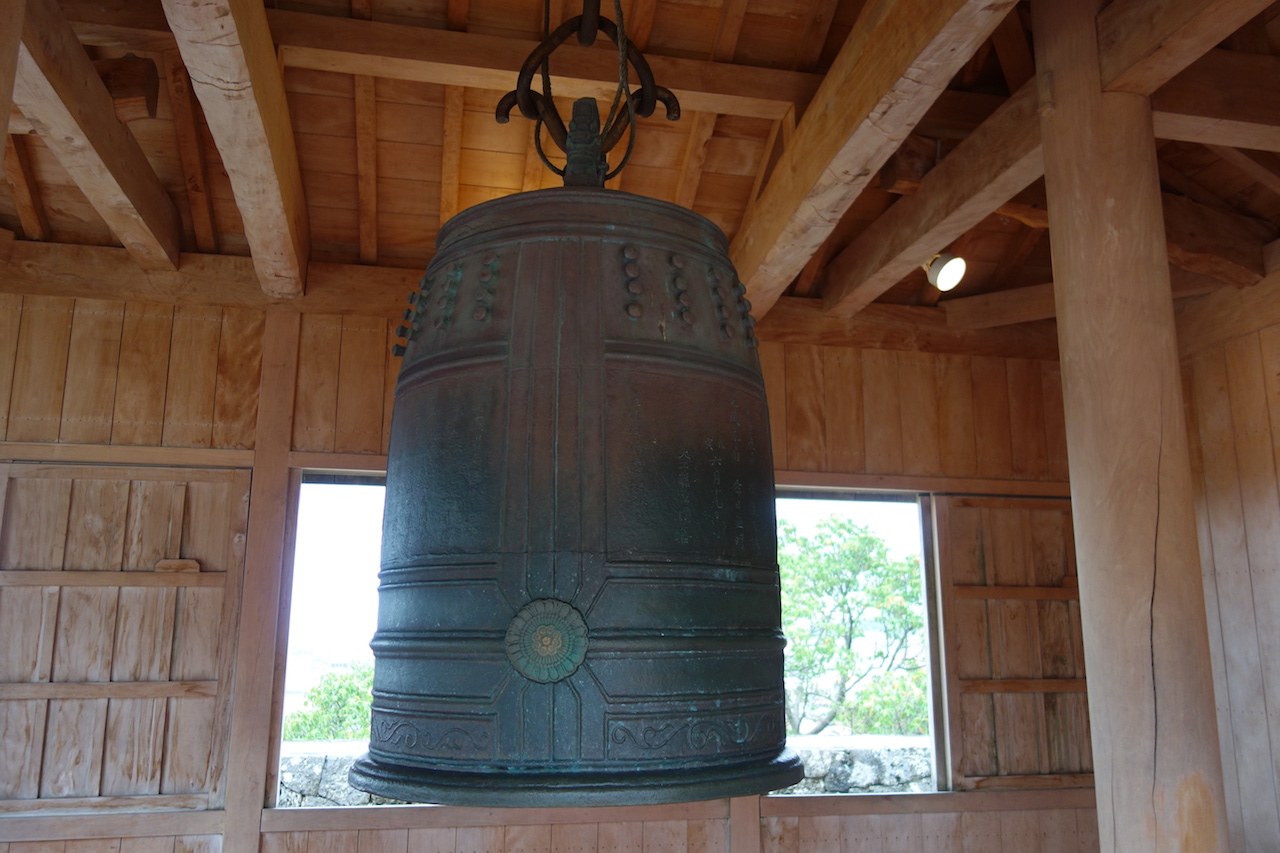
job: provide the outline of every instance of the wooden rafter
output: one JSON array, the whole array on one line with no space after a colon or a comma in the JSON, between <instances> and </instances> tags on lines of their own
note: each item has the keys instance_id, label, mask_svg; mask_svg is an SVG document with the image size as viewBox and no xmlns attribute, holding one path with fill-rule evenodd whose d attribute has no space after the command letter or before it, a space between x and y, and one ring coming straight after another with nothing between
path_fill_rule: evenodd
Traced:
<instances>
[{"instance_id":1,"label":"wooden rafter","mask_svg":"<svg viewBox=\"0 0 1280 853\"><path fill-rule=\"evenodd\" d=\"M992 43L1002 72L1010 92L1016 92L1028 81L1033 78L1035 73L1034 63L1028 39L1016 6L1008 13L992 35Z\"/></svg>"},{"instance_id":2,"label":"wooden rafter","mask_svg":"<svg viewBox=\"0 0 1280 853\"><path fill-rule=\"evenodd\" d=\"M1157 138L1280 152L1280 57L1211 50L1152 95L1153 119Z\"/></svg>"},{"instance_id":3,"label":"wooden rafter","mask_svg":"<svg viewBox=\"0 0 1280 853\"><path fill-rule=\"evenodd\" d=\"M1104 90L1150 95L1270 5L1272 0L1192 0L1116 0L1099 13L1097 23L1099 62Z\"/></svg>"},{"instance_id":4,"label":"wooden rafter","mask_svg":"<svg viewBox=\"0 0 1280 853\"><path fill-rule=\"evenodd\" d=\"M792 67L799 71L812 72L817 68L839 5L838 0L813 0L810 6L805 30L797 44L797 55Z\"/></svg>"},{"instance_id":5,"label":"wooden rafter","mask_svg":"<svg viewBox=\"0 0 1280 853\"><path fill-rule=\"evenodd\" d=\"M30 3L26 9L13 99L118 239L145 269L172 269L178 260L181 221L173 204L132 134L117 120L112 99L89 58L56 4Z\"/></svg>"},{"instance_id":6,"label":"wooden rafter","mask_svg":"<svg viewBox=\"0 0 1280 853\"><path fill-rule=\"evenodd\" d=\"M828 265L822 296L827 313L848 316L864 308L929 257L960 236L1044 173L1040 148L1035 83L1028 83L922 179L918 191L893 205Z\"/></svg>"},{"instance_id":7,"label":"wooden rafter","mask_svg":"<svg viewBox=\"0 0 1280 853\"><path fill-rule=\"evenodd\" d=\"M279 296L295 296L303 292L310 246L307 210L281 74L261 4L246 0L218 0L212 3L195 0L164 0L164 9L226 170L244 224L246 238L264 291Z\"/></svg>"},{"instance_id":8,"label":"wooden rafter","mask_svg":"<svg viewBox=\"0 0 1280 853\"><path fill-rule=\"evenodd\" d=\"M210 253L218 251L218 237L211 194L208 185L207 166L197 118L199 108L194 96L186 68L176 51L169 51L165 59L167 80L175 132L197 250Z\"/></svg>"},{"instance_id":9,"label":"wooden rafter","mask_svg":"<svg viewBox=\"0 0 1280 853\"><path fill-rule=\"evenodd\" d=\"M958 69L988 36L1013 4L1009 2L926 2L915 0L890 4L873 3L860 17L759 198L749 209L730 252L758 313L766 313L827 236L856 197L921 118Z\"/></svg>"},{"instance_id":10,"label":"wooden rafter","mask_svg":"<svg viewBox=\"0 0 1280 853\"><path fill-rule=\"evenodd\" d=\"M1247 287L1258 283L1266 273L1263 262L1263 246L1278 236L1276 227L1267 222L1203 205L1181 196L1163 194L1163 216L1170 262L1185 270L1215 277L1239 287Z\"/></svg>"},{"instance_id":11,"label":"wooden rafter","mask_svg":"<svg viewBox=\"0 0 1280 853\"><path fill-rule=\"evenodd\" d=\"M894 206L829 265L823 296L826 311L846 316L856 312L885 292L913 267L980 222L984 217L1043 174L1038 111L1042 106L1033 80L980 126L922 181L919 192ZM1158 74L1150 70L1138 79L1171 78L1179 69L1172 68L1173 56L1189 63L1212 49L1220 21L1207 31L1200 27L1198 16L1187 20L1179 0L1166 13L1190 29L1168 36L1179 45L1178 51L1166 52L1162 43L1114 39L1111 50L1124 51L1130 63L1142 63L1147 55L1133 55L1134 45L1140 43L1161 55ZM1219 4L1218 14L1239 25L1253 15L1251 4ZM1147 22L1159 32L1169 33L1170 24L1166 20ZM1052 109L1052 93L1046 91L1044 109ZM1158 97L1152 101L1158 112L1165 107ZM1160 115L1157 111L1156 132L1162 136ZM1249 110L1248 119L1265 120ZM1249 121L1240 123L1256 129L1257 124ZM1110 54L1104 52L1104 67ZM1246 57L1266 60L1272 57Z\"/></svg>"},{"instance_id":12,"label":"wooden rafter","mask_svg":"<svg viewBox=\"0 0 1280 853\"><path fill-rule=\"evenodd\" d=\"M6 136L4 151L4 175L11 192L25 239L39 241L52 240L52 234L39 193L26 151L26 140L19 136Z\"/></svg>"},{"instance_id":13,"label":"wooden rafter","mask_svg":"<svg viewBox=\"0 0 1280 853\"><path fill-rule=\"evenodd\" d=\"M1055 318L1056 314L1052 282L1036 285L948 300L941 305L946 312L948 326L957 329L985 329ZM1205 295L1229 286L1221 280L1170 266L1169 271L1174 299Z\"/></svg>"},{"instance_id":14,"label":"wooden rafter","mask_svg":"<svg viewBox=\"0 0 1280 853\"><path fill-rule=\"evenodd\" d=\"M716 121L716 114L703 112L694 113L689 124L689 136L685 148L675 201L675 203L692 209L706 156L706 147L713 133Z\"/></svg>"},{"instance_id":15,"label":"wooden rafter","mask_svg":"<svg viewBox=\"0 0 1280 853\"><path fill-rule=\"evenodd\" d=\"M1210 150L1274 193L1280 194L1280 156L1268 151L1251 152L1225 146L1209 145Z\"/></svg>"},{"instance_id":16,"label":"wooden rafter","mask_svg":"<svg viewBox=\"0 0 1280 853\"><path fill-rule=\"evenodd\" d=\"M536 45L533 41L275 10L266 13L286 66L504 91L508 90L523 61ZM696 60L653 56L648 58L656 79L676 94L685 109L766 118L779 118L791 104L808 102L820 79L815 75ZM556 94L564 98L593 97L608 101L616 88L617 59L607 51L567 43L556 51Z\"/></svg>"}]
</instances>

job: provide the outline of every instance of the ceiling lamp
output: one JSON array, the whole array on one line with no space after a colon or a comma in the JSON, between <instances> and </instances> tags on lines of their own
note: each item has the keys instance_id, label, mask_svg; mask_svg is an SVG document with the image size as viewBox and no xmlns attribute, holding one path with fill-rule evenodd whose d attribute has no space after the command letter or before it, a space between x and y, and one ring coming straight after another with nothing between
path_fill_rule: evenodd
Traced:
<instances>
[{"instance_id":1,"label":"ceiling lamp","mask_svg":"<svg viewBox=\"0 0 1280 853\"><path fill-rule=\"evenodd\" d=\"M725 235L706 218L674 204L602 188L612 172L605 156L660 101L678 117L676 98L654 83L646 62L595 2L537 47L497 111L500 121L517 105L565 152L564 187L512 195L464 210L440 229L435 254L406 313L389 449L370 746L349 774L355 788L395 799L494 806L615 805L682 801L760 793L800 781L804 768L785 744L783 659L770 429L749 302L728 258ZM621 68L633 67L640 88L621 91L604 122L593 99L578 100L568 125L558 116L545 73L550 52L572 34L589 43L598 29L618 44ZM537 70L545 74L541 93L531 88Z\"/></svg>"},{"instance_id":2,"label":"ceiling lamp","mask_svg":"<svg viewBox=\"0 0 1280 853\"><path fill-rule=\"evenodd\" d=\"M922 265L926 272L929 283L941 291L945 292L954 289L962 279L966 271L966 263L964 259L948 252L936 254L928 263Z\"/></svg>"}]
</instances>

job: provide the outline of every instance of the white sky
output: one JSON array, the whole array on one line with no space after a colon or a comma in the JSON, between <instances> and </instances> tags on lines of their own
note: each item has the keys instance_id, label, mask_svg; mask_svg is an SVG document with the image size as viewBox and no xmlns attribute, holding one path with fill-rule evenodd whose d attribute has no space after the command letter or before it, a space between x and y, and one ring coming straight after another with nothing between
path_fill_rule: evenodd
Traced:
<instances>
[{"instance_id":1,"label":"white sky","mask_svg":"<svg viewBox=\"0 0 1280 853\"><path fill-rule=\"evenodd\" d=\"M305 692L330 670L352 662L373 660L369 644L376 626L377 588L384 487L305 483L301 488L285 689L285 713L301 708ZM811 534L819 520L833 514L848 513L857 524L868 526L886 541L894 558L920 554L921 544L917 503L779 498L778 517L792 522L802 534Z\"/></svg>"}]
</instances>

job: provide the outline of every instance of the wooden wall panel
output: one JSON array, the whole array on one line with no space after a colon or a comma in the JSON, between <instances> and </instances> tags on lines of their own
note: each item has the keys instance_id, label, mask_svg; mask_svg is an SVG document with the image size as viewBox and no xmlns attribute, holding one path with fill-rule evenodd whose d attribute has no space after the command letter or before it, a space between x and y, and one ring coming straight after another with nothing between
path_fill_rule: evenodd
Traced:
<instances>
[{"instance_id":1,"label":"wooden wall panel","mask_svg":"<svg viewBox=\"0 0 1280 853\"><path fill-rule=\"evenodd\" d=\"M1096 819L1092 810L1047 808L1032 810L909 813L903 814L814 815L765 817L762 822L762 853L939 853L978 851L1012 851L1016 853L1086 853L1098 850Z\"/></svg>"},{"instance_id":2,"label":"wooden wall panel","mask_svg":"<svg viewBox=\"0 0 1280 853\"><path fill-rule=\"evenodd\" d=\"M224 594L238 590L249 471L26 464L4 465L0 493L4 509L0 538L0 610L4 631L22 639L0 645L0 739L6 771L0 777L0 812L40 811L69 801L86 810L110 798L117 808L192 808L204 804L204 798L174 800L166 794L204 794L208 792L217 730L226 720L215 712L230 675L217 661L231 650L223 638L236 611L224 608ZM221 547L211 547L209 538L221 539Z\"/></svg>"},{"instance_id":3,"label":"wooden wall panel","mask_svg":"<svg viewBox=\"0 0 1280 853\"><path fill-rule=\"evenodd\" d=\"M1062 500L935 496L934 505L945 660L944 672L952 749L952 785L958 789L1091 785L1091 757L1082 656L1076 654L1081 629L1077 611L1069 606L1078 600L1069 502Z\"/></svg>"},{"instance_id":4,"label":"wooden wall panel","mask_svg":"<svg viewBox=\"0 0 1280 853\"><path fill-rule=\"evenodd\" d=\"M775 467L786 471L1066 482L1067 471L1060 374L1056 362L915 352L773 343L761 343L760 358L769 400Z\"/></svg>"},{"instance_id":5,"label":"wooden wall panel","mask_svg":"<svg viewBox=\"0 0 1280 853\"><path fill-rule=\"evenodd\" d=\"M0 439L15 442L55 442L71 444L251 448L257 412L257 379L261 359L262 311L201 306L168 306L106 300L27 296L0 300Z\"/></svg>"},{"instance_id":6,"label":"wooden wall panel","mask_svg":"<svg viewBox=\"0 0 1280 853\"><path fill-rule=\"evenodd\" d=\"M1188 422L1197 495L1198 525L1215 676L1215 687L1232 844L1240 849L1280 848L1280 584L1280 482L1275 464L1280 453L1280 327L1269 327L1199 351L1184 368L1188 397Z\"/></svg>"},{"instance_id":7,"label":"wooden wall panel","mask_svg":"<svg viewBox=\"0 0 1280 853\"><path fill-rule=\"evenodd\" d=\"M391 346L396 342L385 318L373 317L303 314L298 357L298 388L293 411L293 449L299 451L374 454L385 453L389 430L395 378L398 374L401 359L391 356Z\"/></svg>"}]
</instances>

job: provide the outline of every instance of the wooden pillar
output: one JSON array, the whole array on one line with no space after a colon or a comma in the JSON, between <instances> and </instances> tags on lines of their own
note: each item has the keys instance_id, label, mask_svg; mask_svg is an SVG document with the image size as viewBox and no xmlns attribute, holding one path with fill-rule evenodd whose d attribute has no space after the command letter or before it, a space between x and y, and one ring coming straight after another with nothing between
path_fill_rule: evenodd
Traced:
<instances>
[{"instance_id":1,"label":"wooden pillar","mask_svg":"<svg viewBox=\"0 0 1280 853\"><path fill-rule=\"evenodd\" d=\"M1190 470L1150 105L1146 96L1101 90L1095 25L1098 0L1032 0L1058 327L1102 851L1226 851L1227 841L1222 776Z\"/></svg>"}]
</instances>

